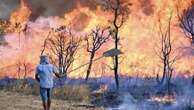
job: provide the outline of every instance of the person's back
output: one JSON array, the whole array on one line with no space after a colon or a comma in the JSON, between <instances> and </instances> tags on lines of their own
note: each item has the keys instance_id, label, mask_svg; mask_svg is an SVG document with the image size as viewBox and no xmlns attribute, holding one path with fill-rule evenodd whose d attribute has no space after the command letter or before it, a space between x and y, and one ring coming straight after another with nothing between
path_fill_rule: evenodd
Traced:
<instances>
[{"instance_id":1,"label":"person's back","mask_svg":"<svg viewBox=\"0 0 194 110\"><path fill-rule=\"evenodd\" d=\"M40 82L40 87L45 88L52 88L53 86L53 76L54 68L52 64L39 64L37 67L37 72L39 76Z\"/></svg>"},{"instance_id":2,"label":"person's back","mask_svg":"<svg viewBox=\"0 0 194 110\"><path fill-rule=\"evenodd\" d=\"M54 73L57 77L61 77L56 73L58 73L57 69L51 64L49 64L48 57L46 56L41 56L40 59L40 63L36 68L36 73L35 77L36 79L40 84L40 93L43 103L44 110L48 110L50 109L51 99L51 93L53 86L53 75Z\"/></svg>"}]
</instances>

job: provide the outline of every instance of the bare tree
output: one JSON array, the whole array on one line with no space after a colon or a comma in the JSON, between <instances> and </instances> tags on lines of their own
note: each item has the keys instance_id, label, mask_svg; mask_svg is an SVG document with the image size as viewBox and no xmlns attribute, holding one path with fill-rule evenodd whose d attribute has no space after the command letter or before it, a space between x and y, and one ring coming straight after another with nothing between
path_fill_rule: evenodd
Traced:
<instances>
[{"instance_id":1,"label":"bare tree","mask_svg":"<svg viewBox=\"0 0 194 110\"><path fill-rule=\"evenodd\" d=\"M19 59L16 64L17 68L17 74L19 79L22 79L22 85L25 86L26 82L27 76L33 72L33 70L32 65L25 60L23 60Z\"/></svg>"},{"instance_id":2,"label":"bare tree","mask_svg":"<svg viewBox=\"0 0 194 110\"><path fill-rule=\"evenodd\" d=\"M23 62L23 70L24 72L23 79L25 79L24 82L25 83L28 73L29 75L33 70L32 65L31 64L27 62Z\"/></svg>"},{"instance_id":3,"label":"bare tree","mask_svg":"<svg viewBox=\"0 0 194 110\"><path fill-rule=\"evenodd\" d=\"M190 3L192 4L186 9L182 11L184 12L181 14L180 15L179 8L177 8L178 12L178 16L180 24L180 26L183 30L185 34L186 37L190 39L191 44L194 44L194 2Z\"/></svg>"},{"instance_id":4,"label":"bare tree","mask_svg":"<svg viewBox=\"0 0 194 110\"><path fill-rule=\"evenodd\" d=\"M112 23L113 27L113 31L114 45L115 49L119 49L119 43L120 39L119 34L119 29L123 26L124 22L126 22L127 19L130 12L129 7L132 4L125 1L117 0L102 0L104 1L103 4L105 8L106 9L112 12L110 13L113 13L113 18L110 22ZM115 79L117 87L118 89L119 87L118 69L119 67L119 58L120 57L116 56L114 58L114 71Z\"/></svg>"},{"instance_id":5,"label":"bare tree","mask_svg":"<svg viewBox=\"0 0 194 110\"><path fill-rule=\"evenodd\" d=\"M168 24L166 29L163 28L160 19L159 22L159 36L161 39L159 43L160 43L156 51L157 54L162 62L163 66L161 67L163 67L163 71L162 78L160 81L158 73L157 75L157 80L160 85L167 85L168 87L168 92L170 89L170 83L173 73L173 64L177 61L179 57L178 55L174 55L173 45L171 35L171 24L172 14L168 21Z\"/></svg>"},{"instance_id":6,"label":"bare tree","mask_svg":"<svg viewBox=\"0 0 194 110\"><path fill-rule=\"evenodd\" d=\"M20 60L18 60L16 64L17 68L17 76L20 80L21 78L21 74L22 64Z\"/></svg>"},{"instance_id":7,"label":"bare tree","mask_svg":"<svg viewBox=\"0 0 194 110\"><path fill-rule=\"evenodd\" d=\"M183 30L186 37L190 40L192 46L193 44L194 46L194 1L192 1L191 4L187 9L183 10L183 11L180 15L179 6L177 6L178 18L179 18L180 26ZM193 74L192 80L192 84L194 84L194 76Z\"/></svg>"},{"instance_id":8,"label":"bare tree","mask_svg":"<svg viewBox=\"0 0 194 110\"><path fill-rule=\"evenodd\" d=\"M107 42L111 35L109 31L109 28L107 28L101 29L100 27L96 27L96 29L92 30L92 31L88 36L87 34L85 41L86 39L87 45L87 52L91 53L90 54L89 65L87 69L87 72L85 80L87 81L92 68L93 60L97 51L101 48L101 46Z\"/></svg>"},{"instance_id":9,"label":"bare tree","mask_svg":"<svg viewBox=\"0 0 194 110\"><path fill-rule=\"evenodd\" d=\"M49 31L44 41L42 51L41 49L41 54L39 55L43 55L43 53L44 53L47 46L47 43L49 39L52 32L53 31Z\"/></svg>"},{"instance_id":10,"label":"bare tree","mask_svg":"<svg viewBox=\"0 0 194 110\"><path fill-rule=\"evenodd\" d=\"M58 63L59 73L65 75L66 75L67 71L70 67L74 60L75 55L76 53L81 40L77 37L73 35L72 31L70 29L66 29L66 30L62 32L58 32L54 34L53 35L52 37L48 39L47 43L48 43L47 47L51 52L54 56L54 58L52 58L53 63Z\"/></svg>"},{"instance_id":11,"label":"bare tree","mask_svg":"<svg viewBox=\"0 0 194 110\"><path fill-rule=\"evenodd\" d=\"M41 54L39 55L43 55L43 53L44 53L47 46L47 43L50 38L50 37L52 34L53 33L60 32L64 30L65 28L66 30L66 26L60 26L60 27L56 29L52 28L48 31L48 34L47 34L43 44L43 49L42 47Z\"/></svg>"}]
</instances>

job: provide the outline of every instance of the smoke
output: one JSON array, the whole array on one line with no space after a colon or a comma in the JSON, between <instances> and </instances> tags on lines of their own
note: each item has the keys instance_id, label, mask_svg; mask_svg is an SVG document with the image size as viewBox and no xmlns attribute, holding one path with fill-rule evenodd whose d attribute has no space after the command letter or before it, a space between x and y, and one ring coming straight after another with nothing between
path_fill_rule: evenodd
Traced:
<instances>
[{"instance_id":1,"label":"smoke","mask_svg":"<svg viewBox=\"0 0 194 110\"><path fill-rule=\"evenodd\" d=\"M87 26L89 22L81 22L84 21L89 21L90 19L90 17L84 13L80 13L79 15L74 18L73 18L72 22L73 20L72 24L72 28L73 26L74 30L78 31L82 31L82 29L83 29Z\"/></svg>"},{"instance_id":2,"label":"smoke","mask_svg":"<svg viewBox=\"0 0 194 110\"><path fill-rule=\"evenodd\" d=\"M48 17L49 16L62 16L66 13L68 13L72 11L74 9L76 9L77 5L80 5L84 7L88 7L91 10L95 10L97 7L97 3L94 2L96 1L90 0L56 0L49 0L51 1L45 0L25 0L27 1L29 5L32 10L31 20L35 20L40 16ZM20 6L20 0L0 0L1 4L0 5L0 18L7 19L8 19L10 15L14 10Z\"/></svg>"},{"instance_id":3,"label":"smoke","mask_svg":"<svg viewBox=\"0 0 194 110\"><path fill-rule=\"evenodd\" d=\"M124 93L121 99L123 99L122 104L115 108L106 108L109 110L193 110L194 106L194 97L193 93L194 91L193 86L191 83L191 78L185 78L181 76L178 76L172 80L173 87L172 85L171 90L173 90L173 93L175 97L176 98L171 101L173 102L164 102L164 99L161 99L161 101L157 100L153 100L148 97L146 99L146 97L143 93L142 89L151 88L152 88L155 90L156 85L150 85L149 83L148 87L144 87L142 82L139 86L142 86L140 87L137 86L135 89L127 88L130 90L125 89L130 92L128 93ZM159 96L154 92L149 91L151 97L154 96ZM140 83L142 81L140 80L136 81ZM154 83L154 80L151 80L152 83ZM146 80L144 80L144 83L146 83ZM164 96L163 96L159 98L164 98Z\"/></svg>"},{"instance_id":4,"label":"smoke","mask_svg":"<svg viewBox=\"0 0 194 110\"><path fill-rule=\"evenodd\" d=\"M146 15L148 16L154 13L154 5L153 5L151 0L139 0L140 4L142 8L142 12Z\"/></svg>"},{"instance_id":5,"label":"smoke","mask_svg":"<svg viewBox=\"0 0 194 110\"><path fill-rule=\"evenodd\" d=\"M0 18L3 19L8 19L10 15L19 5L19 0L0 0Z\"/></svg>"}]
</instances>

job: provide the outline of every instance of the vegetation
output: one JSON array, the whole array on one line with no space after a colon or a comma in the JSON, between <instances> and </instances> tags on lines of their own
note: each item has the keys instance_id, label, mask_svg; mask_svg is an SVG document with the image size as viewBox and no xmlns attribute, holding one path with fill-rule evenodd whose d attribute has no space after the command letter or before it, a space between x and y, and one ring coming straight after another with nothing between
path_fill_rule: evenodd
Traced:
<instances>
[{"instance_id":1,"label":"vegetation","mask_svg":"<svg viewBox=\"0 0 194 110\"><path fill-rule=\"evenodd\" d=\"M75 36L70 29L65 28L63 32L55 32L55 34L51 34L51 37L47 39L46 38L47 42L45 41L47 43L47 47L50 52L50 55L52 63L56 65L59 69L59 73L63 75L67 75L67 72L68 70L71 66L74 61L74 58L77 52L77 50L79 46L81 41L79 37Z\"/></svg>"},{"instance_id":2,"label":"vegetation","mask_svg":"<svg viewBox=\"0 0 194 110\"><path fill-rule=\"evenodd\" d=\"M121 27L123 26L127 19L130 12L129 7L131 4L131 3L120 1L122 0L104 0L104 3L103 4L105 8L106 9L112 13L113 15L113 19L109 20L111 21L113 37L114 41L114 47L115 49L119 49L120 47L119 48L120 39L119 32ZM115 78L117 88L119 88L119 75L118 77L119 71L119 59L118 55L114 57L113 62L113 67Z\"/></svg>"},{"instance_id":3,"label":"vegetation","mask_svg":"<svg viewBox=\"0 0 194 110\"><path fill-rule=\"evenodd\" d=\"M65 85L64 87L58 88L54 88L52 92L53 92L53 93L52 97L58 99L72 101L89 102L91 100L90 97L90 92L91 94L89 87L86 85ZM5 86L1 86L0 89L1 90L5 91L16 92L29 95L33 95L38 96L39 94L39 85L37 84L34 85L30 85L24 84L22 80L20 82L19 80L17 84L13 84L11 83Z\"/></svg>"},{"instance_id":4,"label":"vegetation","mask_svg":"<svg viewBox=\"0 0 194 110\"><path fill-rule=\"evenodd\" d=\"M194 28L193 30L194 24L194 2L192 2L190 6L184 10L182 14L179 13L179 9L178 12L178 16L180 24L180 26L184 32L187 39L188 38L190 40L191 44L194 44Z\"/></svg>"},{"instance_id":5,"label":"vegetation","mask_svg":"<svg viewBox=\"0 0 194 110\"><path fill-rule=\"evenodd\" d=\"M91 53L90 54L89 65L87 69L87 72L85 80L87 81L89 77L90 72L92 67L93 61L96 53L101 47L101 46L107 42L111 35L110 31L109 33L109 28L107 28L101 29L100 27L96 27L96 29L92 30L92 32L88 35L87 35L85 39L87 43L87 52Z\"/></svg>"}]
</instances>

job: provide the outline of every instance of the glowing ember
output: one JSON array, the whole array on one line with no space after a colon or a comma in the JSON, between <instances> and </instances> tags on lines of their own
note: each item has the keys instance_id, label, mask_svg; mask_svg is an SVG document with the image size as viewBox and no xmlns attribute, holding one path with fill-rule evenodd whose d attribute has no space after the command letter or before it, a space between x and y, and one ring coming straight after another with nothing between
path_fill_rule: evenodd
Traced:
<instances>
[{"instance_id":1,"label":"glowing ember","mask_svg":"<svg viewBox=\"0 0 194 110\"><path fill-rule=\"evenodd\" d=\"M168 103L175 103L176 99L174 96L171 96L167 95L165 96L155 96L151 97L148 101L156 102L165 104Z\"/></svg>"},{"instance_id":2,"label":"glowing ember","mask_svg":"<svg viewBox=\"0 0 194 110\"><path fill-rule=\"evenodd\" d=\"M100 88L97 90L93 91L93 93L104 93L108 91L108 85L104 84L100 85Z\"/></svg>"}]
</instances>

